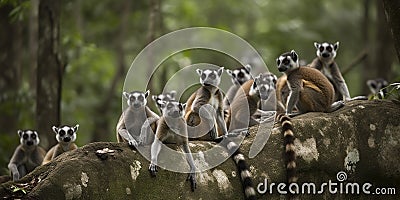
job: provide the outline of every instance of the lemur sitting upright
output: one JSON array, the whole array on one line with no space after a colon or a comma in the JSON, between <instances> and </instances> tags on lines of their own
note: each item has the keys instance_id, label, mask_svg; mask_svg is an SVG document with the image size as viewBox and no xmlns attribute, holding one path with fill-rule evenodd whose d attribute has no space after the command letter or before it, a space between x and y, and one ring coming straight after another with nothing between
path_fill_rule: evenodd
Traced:
<instances>
[{"instance_id":1,"label":"lemur sitting upright","mask_svg":"<svg viewBox=\"0 0 400 200\"><path fill-rule=\"evenodd\" d=\"M49 150L46 155L43 161L42 165L46 164L53 160L58 156L65 152L73 150L78 148L76 144L74 143L76 139L76 134L79 127L78 123L75 127L66 126L66 125L58 127L54 126L52 128L53 131L56 135L56 139L58 143Z\"/></svg>"},{"instance_id":2,"label":"lemur sitting upright","mask_svg":"<svg viewBox=\"0 0 400 200\"><path fill-rule=\"evenodd\" d=\"M316 69L320 70L329 80L332 84L334 88L335 94L335 101L342 100L351 100L348 88L338 66L334 60L337 54L337 51L339 46L339 42L332 44L325 42L321 44L314 41L314 45L317 50L316 52L317 56L312 62L309 66Z\"/></svg>"},{"instance_id":3,"label":"lemur sitting upright","mask_svg":"<svg viewBox=\"0 0 400 200\"><path fill-rule=\"evenodd\" d=\"M313 68L299 66L298 57L297 53L293 50L279 56L277 59L278 70L286 74L287 78L287 84L290 90L289 96L287 101L286 110L286 114L292 114L292 110L296 105L299 114L310 112L331 112L336 110L343 106L343 102L334 102L334 90L332 85L329 81L320 71Z\"/></svg>"},{"instance_id":4,"label":"lemur sitting upright","mask_svg":"<svg viewBox=\"0 0 400 200\"><path fill-rule=\"evenodd\" d=\"M152 111L147 106L147 101L146 99L150 93L149 90L145 93L137 91L129 92L123 92L123 95L127 100L128 107L121 115L119 120L116 126L116 136L118 142L128 142L129 146L136 147L140 143L149 144L153 141L154 135L150 133L152 131L153 133L155 132L157 123L156 122L160 117ZM151 131L150 130L142 130L142 127L150 127Z\"/></svg>"},{"instance_id":5,"label":"lemur sitting upright","mask_svg":"<svg viewBox=\"0 0 400 200\"><path fill-rule=\"evenodd\" d=\"M224 110L228 110L230 105L232 102L239 88L247 81L252 79L252 77L250 73L251 69L251 65L247 65L245 66L237 69L231 70L227 69L226 71L231 77L232 82L233 84L228 90L225 95L223 102L223 108Z\"/></svg>"},{"instance_id":6,"label":"lemur sitting upright","mask_svg":"<svg viewBox=\"0 0 400 200\"><path fill-rule=\"evenodd\" d=\"M226 125L224 121L224 115L222 106L223 96L222 92L218 87L220 83L222 73L224 68L222 67L218 69L208 69L204 70L198 69L196 71L200 77L200 82L202 86L195 92L191 95L187 101L185 119L187 123L188 127L189 138L194 138L202 140L214 140L223 135L227 135Z\"/></svg>"},{"instance_id":7,"label":"lemur sitting upright","mask_svg":"<svg viewBox=\"0 0 400 200\"><path fill-rule=\"evenodd\" d=\"M184 117L186 104L182 104L176 101L166 101L160 100L157 105L158 105L160 110L162 110L162 115L158 122L155 138L151 146L151 163L149 169L151 175L156 176L157 168L157 162L159 153L163 142L170 143L174 143L178 145L182 145L187 161L190 167L190 172L187 179L191 182L191 189L193 192L196 187L196 180L195 175L196 169L192 155L189 146L188 141L188 137L187 128Z\"/></svg>"},{"instance_id":8,"label":"lemur sitting upright","mask_svg":"<svg viewBox=\"0 0 400 200\"><path fill-rule=\"evenodd\" d=\"M12 176L12 181L16 181L32 171L38 166L40 166L46 153L46 151L38 145L40 141L39 137L37 132L32 130L18 130L18 134L20 138L20 145L16 148L12 157L9 162L8 167Z\"/></svg>"},{"instance_id":9,"label":"lemur sitting upright","mask_svg":"<svg viewBox=\"0 0 400 200\"><path fill-rule=\"evenodd\" d=\"M248 129L246 128L260 123L256 120L254 115L258 114L262 116L267 113L264 111L259 109L259 104L263 103L264 101L268 101L272 94L274 94L275 87L276 81L276 76L271 73L263 73L265 74L260 74L252 80L249 80L242 85L240 90L239 88L230 106L226 120L229 132L236 132L234 131L239 130ZM274 104L270 110L273 111L275 110L275 101Z\"/></svg>"}]
</instances>

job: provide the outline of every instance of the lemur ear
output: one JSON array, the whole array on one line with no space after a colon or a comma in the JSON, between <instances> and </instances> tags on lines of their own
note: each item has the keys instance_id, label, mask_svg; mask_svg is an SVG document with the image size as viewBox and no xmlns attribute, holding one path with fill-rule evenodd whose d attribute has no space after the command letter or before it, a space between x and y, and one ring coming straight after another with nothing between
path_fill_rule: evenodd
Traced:
<instances>
[{"instance_id":1,"label":"lemur ear","mask_svg":"<svg viewBox=\"0 0 400 200\"><path fill-rule=\"evenodd\" d=\"M196 69L197 74L200 76L201 76L201 75L203 71L204 70L198 69Z\"/></svg>"},{"instance_id":2,"label":"lemur ear","mask_svg":"<svg viewBox=\"0 0 400 200\"><path fill-rule=\"evenodd\" d=\"M144 95L145 95L145 98L147 98L150 93L150 91L148 89Z\"/></svg>"},{"instance_id":3,"label":"lemur ear","mask_svg":"<svg viewBox=\"0 0 400 200\"><path fill-rule=\"evenodd\" d=\"M159 108L163 109L166 105L167 102L163 100L158 100L157 102L157 106L159 106Z\"/></svg>"},{"instance_id":4,"label":"lemur ear","mask_svg":"<svg viewBox=\"0 0 400 200\"><path fill-rule=\"evenodd\" d=\"M185 110L187 103L183 103L182 105L181 103L182 109L183 110Z\"/></svg>"},{"instance_id":5,"label":"lemur ear","mask_svg":"<svg viewBox=\"0 0 400 200\"><path fill-rule=\"evenodd\" d=\"M293 61L297 62L298 58L298 57L297 53L293 50L291 50L291 56L293 60Z\"/></svg>"},{"instance_id":6,"label":"lemur ear","mask_svg":"<svg viewBox=\"0 0 400 200\"><path fill-rule=\"evenodd\" d=\"M234 75L232 71L233 70L228 69L224 70L228 73L227 74L233 77Z\"/></svg>"},{"instance_id":7,"label":"lemur ear","mask_svg":"<svg viewBox=\"0 0 400 200\"><path fill-rule=\"evenodd\" d=\"M219 77L220 76L221 76L224 70L224 67L220 67L217 72Z\"/></svg>"},{"instance_id":8,"label":"lemur ear","mask_svg":"<svg viewBox=\"0 0 400 200\"><path fill-rule=\"evenodd\" d=\"M23 132L22 130L18 130L17 132L20 138L22 136Z\"/></svg>"},{"instance_id":9,"label":"lemur ear","mask_svg":"<svg viewBox=\"0 0 400 200\"><path fill-rule=\"evenodd\" d=\"M320 45L319 43L315 42L314 41L314 45L316 49L319 49Z\"/></svg>"},{"instance_id":10,"label":"lemur ear","mask_svg":"<svg viewBox=\"0 0 400 200\"><path fill-rule=\"evenodd\" d=\"M248 64L244 66L245 69L249 72L250 72L252 68L250 64Z\"/></svg>"},{"instance_id":11,"label":"lemur ear","mask_svg":"<svg viewBox=\"0 0 400 200\"><path fill-rule=\"evenodd\" d=\"M274 75L272 75L272 80L274 84L275 85L276 85L277 79L278 78Z\"/></svg>"},{"instance_id":12,"label":"lemur ear","mask_svg":"<svg viewBox=\"0 0 400 200\"><path fill-rule=\"evenodd\" d=\"M152 95L152 100L155 101L157 100L157 95Z\"/></svg>"},{"instance_id":13,"label":"lemur ear","mask_svg":"<svg viewBox=\"0 0 400 200\"><path fill-rule=\"evenodd\" d=\"M52 127L53 132L57 134L58 132L58 128L55 126Z\"/></svg>"},{"instance_id":14,"label":"lemur ear","mask_svg":"<svg viewBox=\"0 0 400 200\"><path fill-rule=\"evenodd\" d=\"M123 96L127 99L129 99L129 93L127 92L123 92Z\"/></svg>"},{"instance_id":15,"label":"lemur ear","mask_svg":"<svg viewBox=\"0 0 400 200\"><path fill-rule=\"evenodd\" d=\"M77 132L79 127L79 124L77 124L74 128L74 132Z\"/></svg>"},{"instance_id":16,"label":"lemur ear","mask_svg":"<svg viewBox=\"0 0 400 200\"><path fill-rule=\"evenodd\" d=\"M337 50L339 46L339 42L336 42L334 45L334 50L336 51Z\"/></svg>"},{"instance_id":17,"label":"lemur ear","mask_svg":"<svg viewBox=\"0 0 400 200\"><path fill-rule=\"evenodd\" d=\"M175 98L175 96L177 92L175 90L171 90L170 93L171 98Z\"/></svg>"}]
</instances>

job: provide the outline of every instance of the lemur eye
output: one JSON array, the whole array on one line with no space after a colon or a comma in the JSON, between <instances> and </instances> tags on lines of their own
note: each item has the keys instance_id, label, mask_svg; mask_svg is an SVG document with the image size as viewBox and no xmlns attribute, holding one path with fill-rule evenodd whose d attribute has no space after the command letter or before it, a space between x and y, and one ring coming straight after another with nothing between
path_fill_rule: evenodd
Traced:
<instances>
[{"instance_id":1,"label":"lemur eye","mask_svg":"<svg viewBox=\"0 0 400 200\"><path fill-rule=\"evenodd\" d=\"M285 58L282 62L284 65L287 65L291 62L289 60Z\"/></svg>"},{"instance_id":2,"label":"lemur eye","mask_svg":"<svg viewBox=\"0 0 400 200\"><path fill-rule=\"evenodd\" d=\"M320 46L319 49L320 52L324 51L324 47L322 46Z\"/></svg>"},{"instance_id":3,"label":"lemur eye","mask_svg":"<svg viewBox=\"0 0 400 200\"><path fill-rule=\"evenodd\" d=\"M144 101L144 97L143 96L139 96L138 99L140 101Z\"/></svg>"},{"instance_id":4,"label":"lemur eye","mask_svg":"<svg viewBox=\"0 0 400 200\"><path fill-rule=\"evenodd\" d=\"M29 135L28 137L28 134L24 134L23 137L23 139L28 139Z\"/></svg>"},{"instance_id":5,"label":"lemur eye","mask_svg":"<svg viewBox=\"0 0 400 200\"><path fill-rule=\"evenodd\" d=\"M69 129L71 130L69 130L66 132L70 135L73 135L73 130Z\"/></svg>"},{"instance_id":6,"label":"lemur eye","mask_svg":"<svg viewBox=\"0 0 400 200\"><path fill-rule=\"evenodd\" d=\"M32 139L36 139L36 135L34 134L32 134L31 137Z\"/></svg>"},{"instance_id":7,"label":"lemur eye","mask_svg":"<svg viewBox=\"0 0 400 200\"><path fill-rule=\"evenodd\" d=\"M377 85L375 83L371 83L371 87L375 89L377 88Z\"/></svg>"},{"instance_id":8,"label":"lemur eye","mask_svg":"<svg viewBox=\"0 0 400 200\"><path fill-rule=\"evenodd\" d=\"M181 104L178 105L179 109L179 110L183 110L183 108Z\"/></svg>"},{"instance_id":9,"label":"lemur eye","mask_svg":"<svg viewBox=\"0 0 400 200\"><path fill-rule=\"evenodd\" d=\"M205 80L206 79L206 75L204 74L202 74L201 77L202 80Z\"/></svg>"},{"instance_id":10,"label":"lemur eye","mask_svg":"<svg viewBox=\"0 0 400 200\"><path fill-rule=\"evenodd\" d=\"M265 87L261 87L260 90L261 92L265 92L266 90L266 88Z\"/></svg>"},{"instance_id":11,"label":"lemur eye","mask_svg":"<svg viewBox=\"0 0 400 200\"><path fill-rule=\"evenodd\" d=\"M66 134L64 130L60 130L59 133L60 136L64 136Z\"/></svg>"},{"instance_id":12,"label":"lemur eye","mask_svg":"<svg viewBox=\"0 0 400 200\"><path fill-rule=\"evenodd\" d=\"M216 77L216 76L213 72L211 75L210 73L210 78L213 79L217 78Z\"/></svg>"},{"instance_id":13,"label":"lemur eye","mask_svg":"<svg viewBox=\"0 0 400 200\"><path fill-rule=\"evenodd\" d=\"M332 50L333 50L331 46L328 46L327 49L327 51L332 52Z\"/></svg>"},{"instance_id":14,"label":"lemur eye","mask_svg":"<svg viewBox=\"0 0 400 200\"><path fill-rule=\"evenodd\" d=\"M241 78L243 78L244 77L244 73L238 73L238 77Z\"/></svg>"},{"instance_id":15,"label":"lemur eye","mask_svg":"<svg viewBox=\"0 0 400 200\"><path fill-rule=\"evenodd\" d=\"M170 103L168 103L167 108L169 109L173 107L174 106Z\"/></svg>"},{"instance_id":16,"label":"lemur eye","mask_svg":"<svg viewBox=\"0 0 400 200\"><path fill-rule=\"evenodd\" d=\"M133 96L129 98L130 101L134 101L135 99Z\"/></svg>"},{"instance_id":17,"label":"lemur eye","mask_svg":"<svg viewBox=\"0 0 400 200\"><path fill-rule=\"evenodd\" d=\"M281 62L278 58L277 61L277 65L279 66Z\"/></svg>"}]
</instances>

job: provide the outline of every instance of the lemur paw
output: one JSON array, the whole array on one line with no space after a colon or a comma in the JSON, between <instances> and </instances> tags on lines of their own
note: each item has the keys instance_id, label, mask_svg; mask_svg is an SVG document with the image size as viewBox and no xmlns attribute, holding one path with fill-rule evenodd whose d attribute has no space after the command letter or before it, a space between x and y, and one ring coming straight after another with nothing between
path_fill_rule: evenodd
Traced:
<instances>
[{"instance_id":1,"label":"lemur paw","mask_svg":"<svg viewBox=\"0 0 400 200\"><path fill-rule=\"evenodd\" d=\"M130 140L129 142L128 140L128 145L131 147L135 147L135 149L138 145L138 142L134 140Z\"/></svg>"},{"instance_id":2,"label":"lemur paw","mask_svg":"<svg viewBox=\"0 0 400 200\"><path fill-rule=\"evenodd\" d=\"M157 166L155 164L151 163L149 167L149 169L151 176L155 177L157 172L158 172Z\"/></svg>"},{"instance_id":3,"label":"lemur paw","mask_svg":"<svg viewBox=\"0 0 400 200\"><path fill-rule=\"evenodd\" d=\"M191 184L191 189L193 193L196 188L197 187L196 182L195 173L190 173L187 178L188 182L189 180Z\"/></svg>"}]
</instances>

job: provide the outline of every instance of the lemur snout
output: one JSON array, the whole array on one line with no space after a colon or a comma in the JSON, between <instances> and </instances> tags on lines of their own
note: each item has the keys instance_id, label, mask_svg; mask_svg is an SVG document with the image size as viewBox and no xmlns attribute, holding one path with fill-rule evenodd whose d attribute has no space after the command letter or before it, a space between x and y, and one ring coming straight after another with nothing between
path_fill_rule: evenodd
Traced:
<instances>
[{"instance_id":1,"label":"lemur snout","mask_svg":"<svg viewBox=\"0 0 400 200\"><path fill-rule=\"evenodd\" d=\"M29 146L33 145L34 144L33 141L28 141L27 144Z\"/></svg>"},{"instance_id":2,"label":"lemur snout","mask_svg":"<svg viewBox=\"0 0 400 200\"><path fill-rule=\"evenodd\" d=\"M71 138L70 137L66 137L62 140L65 142L70 142L71 140Z\"/></svg>"},{"instance_id":3,"label":"lemur snout","mask_svg":"<svg viewBox=\"0 0 400 200\"><path fill-rule=\"evenodd\" d=\"M322 57L326 58L330 57L330 54L328 53L324 53L323 52Z\"/></svg>"}]
</instances>

